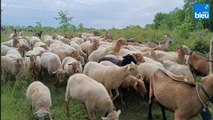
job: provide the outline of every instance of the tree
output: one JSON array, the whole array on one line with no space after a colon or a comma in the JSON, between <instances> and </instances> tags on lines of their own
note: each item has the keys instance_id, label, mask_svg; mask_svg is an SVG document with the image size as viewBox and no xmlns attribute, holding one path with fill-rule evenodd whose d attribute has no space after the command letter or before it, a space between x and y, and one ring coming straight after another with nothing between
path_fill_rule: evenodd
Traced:
<instances>
[{"instance_id":1,"label":"tree","mask_svg":"<svg viewBox=\"0 0 213 120\"><path fill-rule=\"evenodd\" d=\"M165 19L167 14L166 13L162 13L160 12L161 13L157 13L155 16L153 21L155 25L155 28L158 29L161 24L162 20Z\"/></svg>"},{"instance_id":2,"label":"tree","mask_svg":"<svg viewBox=\"0 0 213 120\"><path fill-rule=\"evenodd\" d=\"M83 31L84 29L83 23L80 23L78 26L79 31Z\"/></svg>"},{"instance_id":3,"label":"tree","mask_svg":"<svg viewBox=\"0 0 213 120\"><path fill-rule=\"evenodd\" d=\"M54 17L55 20L59 21L59 24L62 25L58 28L61 28L63 31L64 32L69 30L71 25L70 23L73 18L74 17L69 17L69 14L67 10L65 11L60 10L58 13L58 17Z\"/></svg>"},{"instance_id":4,"label":"tree","mask_svg":"<svg viewBox=\"0 0 213 120\"><path fill-rule=\"evenodd\" d=\"M35 30L38 31L42 31L42 26L41 22L34 22L36 23Z\"/></svg>"}]
</instances>

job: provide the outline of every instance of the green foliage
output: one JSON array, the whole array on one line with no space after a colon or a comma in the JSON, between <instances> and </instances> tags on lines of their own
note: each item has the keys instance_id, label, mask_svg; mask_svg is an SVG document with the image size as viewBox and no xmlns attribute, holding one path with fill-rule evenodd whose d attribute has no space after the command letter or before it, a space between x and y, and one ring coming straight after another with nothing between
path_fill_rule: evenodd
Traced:
<instances>
[{"instance_id":1,"label":"green foliage","mask_svg":"<svg viewBox=\"0 0 213 120\"><path fill-rule=\"evenodd\" d=\"M41 22L34 22L36 23L35 30L38 31L42 31L42 26Z\"/></svg>"},{"instance_id":2,"label":"green foliage","mask_svg":"<svg viewBox=\"0 0 213 120\"><path fill-rule=\"evenodd\" d=\"M84 29L83 23L80 23L78 26L79 31L83 31Z\"/></svg>"},{"instance_id":3,"label":"green foliage","mask_svg":"<svg viewBox=\"0 0 213 120\"><path fill-rule=\"evenodd\" d=\"M58 29L58 30L62 30L64 32L69 30L72 29L72 30L75 29L74 25L70 24L70 23L73 18L74 17L69 17L69 15L68 11L64 11L60 10L58 13L58 17L54 17L55 20L59 21L60 26L61 25Z\"/></svg>"},{"instance_id":4,"label":"green foliage","mask_svg":"<svg viewBox=\"0 0 213 120\"><path fill-rule=\"evenodd\" d=\"M151 28L167 30L175 30L180 33L181 33L183 37L187 38L188 36L188 32L193 31L204 29L208 29L211 31L213 31L213 19L211 19L212 16L213 18L213 9L211 9L210 15L210 20L201 21L197 20L194 20L194 15L193 11L194 11L193 7L194 3L210 3L210 7L213 8L213 1L211 0L201 1L203 0L184 0L184 4L185 3L182 9L176 8L172 11L168 13L164 13L160 12L156 14L153 21L154 27L149 25L146 26L146 28Z\"/></svg>"}]
</instances>

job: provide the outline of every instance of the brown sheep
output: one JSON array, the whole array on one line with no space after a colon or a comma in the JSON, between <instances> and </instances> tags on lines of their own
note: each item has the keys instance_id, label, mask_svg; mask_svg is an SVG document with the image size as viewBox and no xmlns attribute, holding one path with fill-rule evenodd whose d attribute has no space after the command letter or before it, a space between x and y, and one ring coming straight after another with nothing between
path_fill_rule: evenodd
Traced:
<instances>
[{"instance_id":1,"label":"brown sheep","mask_svg":"<svg viewBox=\"0 0 213 120\"><path fill-rule=\"evenodd\" d=\"M120 98L121 96L121 101L122 105L125 105L125 103L123 99L123 94L122 90L123 88L132 87L137 91L139 92L141 96L143 96L147 93L145 85L143 81L143 80L136 78L135 76L129 75L129 76L125 78L125 79L119 88Z\"/></svg>"},{"instance_id":2,"label":"brown sheep","mask_svg":"<svg viewBox=\"0 0 213 120\"><path fill-rule=\"evenodd\" d=\"M119 39L113 42L116 42L113 44L115 45L111 47L107 47L104 52L105 56L106 55L110 54L119 55L121 48L123 45L127 45L128 44L126 40L121 38Z\"/></svg>"},{"instance_id":3,"label":"brown sheep","mask_svg":"<svg viewBox=\"0 0 213 120\"><path fill-rule=\"evenodd\" d=\"M199 75L204 76L208 75L209 73L209 62L210 62L208 58L205 56L199 53L193 52L190 56L189 54L188 63L188 64L193 71Z\"/></svg>"},{"instance_id":4,"label":"brown sheep","mask_svg":"<svg viewBox=\"0 0 213 120\"><path fill-rule=\"evenodd\" d=\"M149 41L145 43L144 44L149 47L152 48L160 47L162 51L163 49L163 51L171 44L172 40L171 37L169 35L165 35L165 40L162 42L158 42L158 43L153 41Z\"/></svg>"},{"instance_id":5,"label":"brown sheep","mask_svg":"<svg viewBox=\"0 0 213 120\"><path fill-rule=\"evenodd\" d=\"M161 107L161 108L163 115L163 119L165 120L166 118L164 108L174 112L174 120L188 120L194 117L201 112L202 108L203 108L209 99L209 96L213 96L213 73L212 73L206 77L201 80L201 83L195 84L191 83L187 83L183 81L173 79L167 74L160 69L159 69L154 73L152 74L150 82L149 106L149 119L153 118L152 117L151 111L153 100L157 101Z\"/></svg>"}]
</instances>

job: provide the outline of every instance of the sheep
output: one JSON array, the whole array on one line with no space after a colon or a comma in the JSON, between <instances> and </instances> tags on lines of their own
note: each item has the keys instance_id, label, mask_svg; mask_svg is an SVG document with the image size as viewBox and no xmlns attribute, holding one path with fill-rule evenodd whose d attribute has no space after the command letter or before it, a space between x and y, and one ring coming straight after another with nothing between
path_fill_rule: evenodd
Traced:
<instances>
[{"instance_id":1,"label":"sheep","mask_svg":"<svg viewBox=\"0 0 213 120\"><path fill-rule=\"evenodd\" d=\"M21 80L22 75L22 71L24 67L24 62L22 58L18 58L16 59L6 56L1 56L1 69L2 73L9 73L11 75L15 76L15 79L21 82L22 82L22 78Z\"/></svg>"},{"instance_id":2,"label":"sheep","mask_svg":"<svg viewBox=\"0 0 213 120\"><path fill-rule=\"evenodd\" d=\"M34 51L40 55L43 53L47 51L48 50L46 50L42 47L34 47L33 50Z\"/></svg>"},{"instance_id":3,"label":"sheep","mask_svg":"<svg viewBox=\"0 0 213 120\"><path fill-rule=\"evenodd\" d=\"M163 42L159 42L159 43L153 41L149 41L145 43L144 44L149 47L152 48L158 47L158 46L163 50L164 50L171 44L172 40L170 36L169 35L165 35L165 40Z\"/></svg>"},{"instance_id":4,"label":"sheep","mask_svg":"<svg viewBox=\"0 0 213 120\"><path fill-rule=\"evenodd\" d=\"M95 39L89 41L87 41L81 44L81 48L84 53L86 53L87 57L88 56L95 50L99 47L99 40Z\"/></svg>"},{"instance_id":5,"label":"sheep","mask_svg":"<svg viewBox=\"0 0 213 120\"><path fill-rule=\"evenodd\" d=\"M192 52L190 56L189 54L188 63L187 63L193 71L199 75L204 76L208 75L209 73L209 62L211 62L207 60L210 60L205 56L199 53L193 52Z\"/></svg>"},{"instance_id":6,"label":"sheep","mask_svg":"<svg viewBox=\"0 0 213 120\"><path fill-rule=\"evenodd\" d=\"M65 73L63 69L62 70L62 65L59 57L57 57L59 56L51 52L46 52L42 54L41 57L41 67L47 69L47 70L49 74L50 75L54 75L56 76L55 81L55 83L53 84L62 83L64 78L64 73Z\"/></svg>"},{"instance_id":7,"label":"sheep","mask_svg":"<svg viewBox=\"0 0 213 120\"><path fill-rule=\"evenodd\" d=\"M189 68L188 66L187 68L187 66L176 63L169 60L164 60L163 63L164 67L171 72L177 75L182 75L188 77L188 79L192 82L194 82L194 78Z\"/></svg>"},{"instance_id":8,"label":"sheep","mask_svg":"<svg viewBox=\"0 0 213 120\"><path fill-rule=\"evenodd\" d=\"M9 39L10 40L15 38L13 37L22 38L23 36L23 35L21 31L16 31L18 30L14 29L13 33L10 34Z\"/></svg>"},{"instance_id":9,"label":"sheep","mask_svg":"<svg viewBox=\"0 0 213 120\"><path fill-rule=\"evenodd\" d=\"M153 100L156 100L162 107L163 119L165 120L166 118L164 108L174 112L174 120L188 120L199 114L209 99L208 97L213 95L213 73L210 74L206 77L202 79L200 84L191 84L181 81L177 81L168 76L166 73L159 69L151 76L150 84L149 105L149 114L147 118L152 119L151 109L152 107Z\"/></svg>"},{"instance_id":10,"label":"sheep","mask_svg":"<svg viewBox=\"0 0 213 120\"><path fill-rule=\"evenodd\" d=\"M44 38L44 43L49 47L51 44L56 43L61 43L61 42L57 40L53 40L51 36L49 35L45 35Z\"/></svg>"},{"instance_id":11,"label":"sheep","mask_svg":"<svg viewBox=\"0 0 213 120\"><path fill-rule=\"evenodd\" d=\"M41 72L41 60L40 56L38 56L33 54L31 55L27 55L25 58L26 69L29 70L29 74L33 77L37 77L39 72Z\"/></svg>"},{"instance_id":12,"label":"sheep","mask_svg":"<svg viewBox=\"0 0 213 120\"><path fill-rule=\"evenodd\" d=\"M35 119L45 119L52 120L52 119L50 111L51 103L51 96L49 88L39 81L35 81L33 82L28 86L26 96L30 103L30 109L32 112L32 108L36 109L35 110L35 114L34 112L33 117Z\"/></svg>"},{"instance_id":13,"label":"sheep","mask_svg":"<svg viewBox=\"0 0 213 120\"><path fill-rule=\"evenodd\" d=\"M165 69L162 65L162 67L155 65L157 64L150 63L144 62L146 63L141 63L138 67L139 71L142 76L144 81L149 84L150 80L150 75L160 68Z\"/></svg>"},{"instance_id":14,"label":"sheep","mask_svg":"<svg viewBox=\"0 0 213 120\"><path fill-rule=\"evenodd\" d=\"M12 47L13 41L13 39L3 42L1 42L1 45L5 45L9 47Z\"/></svg>"},{"instance_id":15,"label":"sheep","mask_svg":"<svg viewBox=\"0 0 213 120\"><path fill-rule=\"evenodd\" d=\"M80 45L81 44L84 42L84 39L77 37L75 37L70 40L73 41Z\"/></svg>"},{"instance_id":16,"label":"sheep","mask_svg":"<svg viewBox=\"0 0 213 120\"><path fill-rule=\"evenodd\" d=\"M82 72L82 66L80 62L75 59L71 57L65 57L62 62L62 68L64 69L65 73L66 73L70 76L76 73Z\"/></svg>"},{"instance_id":17,"label":"sheep","mask_svg":"<svg viewBox=\"0 0 213 120\"><path fill-rule=\"evenodd\" d=\"M147 57L143 57L145 62L146 63L150 63L154 64L159 67L162 68L164 68L164 66L162 65L163 64L152 59Z\"/></svg>"},{"instance_id":18,"label":"sheep","mask_svg":"<svg viewBox=\"0 0 213 120\"><path fill-rule=\"evenodd\" d=\"M10 49L12 48L5 45L2 45L1 43L1 56L5 56Z\"/></svg>"},{"instance_id":19,"label":"sheep","mask_svg":"<svg viewBox=\"0 0 213 120\"><path fill-rule=\"evenodd\" d=\"M34 47L41 47L45 49L46 51L48 49L47 45L43 42L41 42L41 41L36 43L35 42Z\"/></svg>"},{"instance_id":20,"label":"sheep","mask_svg":"<svg viewBox=\"0 0 213 120\"><path fill-rule=\"evenodd\" d=\"M139 92L141 96L143 96L147 93L145 85L142 79L139 79L134 76L130 75L129 76L124 79L126 80L124 80L119 88L120 98L121 96L121 101L122 105L125 105L125 103L123 99L123 94L122 90L123 88L132 87L137 91Z\"/></svg>"},{"instance_id":21,"label":"sheep","mask_svg":"<svg viewBox=\"0 0 213 120\"><path fill-rule=\"evenodd\" d=\"M7 56L14 59L22 58L22 57L19 51L15 49L11 49L7 52L6 56Z\"/></svg>"},{"instance_id":22,"label":"sheep","mask_svg":"<svg viewBox=\"0 0 213 120\"><path fill-rule=\"evenodd\" d=\"M136 65L137 63L133 56L129 54L125 56L123 56L123 60L119 60L109 57L104 57L98 60L99 64L101 61L107 60L110 61L119 66L124 66L131 63L133 61Z\"/></svg>"},{"instance_id":23,"label":"sheep","mask_svg":"<svg viewBox=\"0 0 213 120\"><path fill-rule=\"evenodd\" d=\"M79 51L81 56L85 57L83 58L86 59L87 57L87 56L82 50L80 45L73 41L72 40L69 44L69 45Z\"/></svg>"},{"instance_id":24,"label":"sheep","mask_svg":"<svg viewBox=\"0 0 213 120\"><path fill-rule=\"evenodd\" d=\"M40 31L35 33L34 32L34 36L36 36L40 38L41 40L42 31Z\"/></svg>"},{"instance_id":25,"label":"sheep","mask_svg":"<svg viewBox=\"0 0 213 120\"><path fill-rule=\"evenodd\" d=\"M137 63L138 66L139 64L145 62L143 55L140 53L133 53L133 57L134 56Z\"/></svg>"},{"instance_id":26,"label":"sheep","mask_svg":"<svg viewBox=\"0 0 213 120\"><path fill-rule=\"evenodd\" d=\"M119 93L118 88L120 85L128 75L132 75L138 77L140 76L139 73L137 66L133 64L130 64L122 67L116 66L105 66L101 64L94 62L88 62L85 66L83 72L85 74L99 82L103 84L106 88L108 92L112 98L112 100L113 100L119 96ZM113 97L112 95L111 90L114 89L115 89L117 95ZM107 77L102 77L105 76Z\"/></svg>"},{"instance_id":27,"label":"sheep","mask_svg":"<svg viewBox=\"0 0 213 120\"><path fill-rule=\"evenodd\" d=\"M125 105L125 101L124 103L123 98L122 90L123 88L132 87L137 91L141 93L139 94L143 96L145 95L147 91L146 90L145 83L144 85L143 79L139 79L134 76L130 75L126 77L122 83L119 88L120 98L121 96L121 101L122 105ZM103 61L99 63L106 66L114 66L116 65L109 61Z\"/></svg>"},{"instance_id":28,"label":"sheep","mask_svg":"<svg viewBox=\"0 0 213 120\"><path fill-rule=\"evenodd\" d=\"M105 55L110 54L119 55L120 53L121 48L123 45L127 45L127 41L121 38L117 40L116 40L114 44L115 45L111 47L107 47L104 52Z\"/></svg>"},{"instance_id":29,"label":"sheep","mask_svg":"<svg viewBox=\"0 0 213 120\"><path fill-rule=\"evenodd\" d=\"M184 64L184 57L186 53L186 48L182 47L184 46L179 46L176 48L176 52L166 52L158 50L151 51L151 53L150 57L157 61L162 62L164 60L170 60L177 63L182 64Z\"/></svg>"},{"instance_id":30,"label":"sheep","mask_svg":"<svg viewBox=\"0 0 213 120\"><path fill-rule=\"evenodd\" d=\"M72 57L79 60L80 58L79 51L76 50L72 47L71 47L68 45L61 43L63 44L54 44L50 45L49 50L49 51L54 53L58 55L61 61L66 57Z\"/></svg>"},{"instance_id":31,"label":"sheep","mask_svg":"<svg viewBox=\"0 0 213 120\"><path fill-rule=\"evenodd\" d=\"M37 38L39 37L33 36L32 36L30 40L30 44L31 48L38 42L41 42L41 39Z\"/></svg>"},{"instance_id":32,"label":"sheep","mask_svg":"<svg viewBox=\"0 0 213 120\"><path fill-rule=\"evenodd\" d=\"M93 79L89 77L86 75L77 73L70 77L69 78L67 84L65 96L66 106L67 116L69 116L69 109L70 97L81 102L85 104L88 117L89 120L94 120L96 119L95 115L94 110L99 111L101 111L106 115L100 119L105 120L118 120L121 112L119 109L116 113L115 107L107 91L103 85L97 82Z\"/></svg>"},{"instance_id":33,"label":"sheep","mask_svg":"<svg viewBox=\"0 0 213 120\"><path fill-rule=\"evenodd\" d=\"M101 58L105 56L103 49L98 49L94 51L88 56L88 61L96 61L96 62ZM104 47L104 49L105 49L105 48Z\"/></svg>"}]
</instances>

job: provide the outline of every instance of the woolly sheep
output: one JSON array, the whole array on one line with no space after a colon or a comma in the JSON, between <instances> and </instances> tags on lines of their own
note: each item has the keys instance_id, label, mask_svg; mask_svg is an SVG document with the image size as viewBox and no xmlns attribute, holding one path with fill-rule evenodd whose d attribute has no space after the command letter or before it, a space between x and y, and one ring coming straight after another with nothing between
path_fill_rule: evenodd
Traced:
<instances>
[{"instance_id":1,"label":"woolly sheep","mask_svg":"<svg viewBox=\"0 0 213 120\"><path fill-rule=\"evenodd\" d=\"M26 96L30 103L30 109L34 108L36 112L33 115L34 119L40 119L44 120L45 119L52 120L50 111L51 103L51 96L49 88L42 83L38 81L34 81L36 82L33 82L28 86Z\"/></svg>"},{"instance_id":2,"label":"woolly sheep","mask_svg":"<svg viewBox=\"0 0 213 120\"><path fill-rule=\"evenodd\" d=\"M83 74L78 74L78 73L70 77L69 78L67 84L65 98L66 104L67 116L69 116L69 109L70 97L85 104L89 120L93 120L96 119L95 115L94 110L98 111L102 111L105 115L106 116L102 117L102 120L118 120L121 112L120 110L116 112L115 109L115 107L107 91L103 85L97 82L93 79Z\"/></svg>"},{"instance_id":3,"label":"woolly sheep","mask_svg":"<svg viewBox=\"0 0 213 120\"><path fill-rule=\"evenodd\" d=\"M65 73L66 73L70 76L76 73L82 72L82 66L80 62L75 59L71 57L65 57L62 62L62 68L64 69Z\"/></svg>"},{"instance_id":4,"label":"woolly sheep","mask_svg":"<svg viewBox=\"0 0 213 120\"><path fill-rule=\"evenodd\" d=\"M59 81L59 83L63 82L64 77L64 73L65 73L63 69L62 70L62 65L59 57L57 57L59 56L51 52L46 52L42 54L41 57L41 67L47 69L47 70L50 76L51 75L56 75L55 82L54 84L57 84Z\"/></svg>"},{"instance_id":5,"label":"woolly sheep","mask_svg":"<svg viewBox=\"0 0 213 120\"><path fill-rule=\"evenodd\" d=\"M116 90L116 96L112 98L113 100L119 96L119 93L118 88L120 85L128 75L132 75L138 77L140 76L137 66L133 64L130 64L123 67L115 66L105 66L101 64L94 62L88 62L85 66L83 72L85 74L92 78L101 83L105 86L111 97L112 97L112 95L111 90L114 89ZM104 76L106 77L103 77Z\"/></svg>"}]
</instances>

